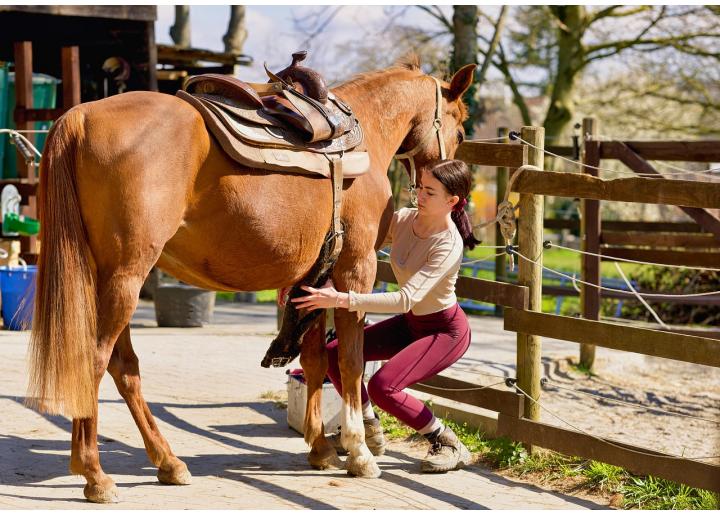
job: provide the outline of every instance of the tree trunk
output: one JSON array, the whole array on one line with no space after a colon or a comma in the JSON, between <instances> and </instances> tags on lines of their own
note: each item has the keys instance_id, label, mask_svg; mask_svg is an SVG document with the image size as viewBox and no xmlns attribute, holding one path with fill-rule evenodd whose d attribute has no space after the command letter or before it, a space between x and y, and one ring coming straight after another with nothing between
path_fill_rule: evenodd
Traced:
<instances>
[{"instance_id":1,"label":"tree trunk","mask_svg":"<svg viewBox=\"0 0 720 514\"><path fill-rule=\"evenodd\" d=\"M582 41L585 30L585 7L578 5L568 5L551 7L552 15L557 19L558 29L558 40L557 66L555 71L550 102L544 123L547 138L551 141L562 133L567 124L571 122L575 112L575 105L573 95L576 80L584 65L584 58L585 48Z\"/></svg>"},{"instance_id":2,"label":"tree trunk","mask_svg":"<svg viewBox=\"0 0 720 514\"><path fill-rule=\"evenodd\" d=\"M239 55L242 53L243 45L249 35L245 23L245 19L246 9L244 5L231 5L231 17L229 23L227 32L223 38L223 42L225 46L225 52L235 55Z\"/></svg>"},{"instance_id":3,"label":"tree trunk","mask_svg":"<svg viewBox=\"0 0 720 514\"><path fill-rule=\"evenodd\" d=\"M175 7L175 24L170 29L170 35L175 45L184 48L190 47L191 43L190 18L190 9L189 5L179 5Z\"/></svg>"},{"instance_id":4,"label":"tree trunk","mask_svg":"<svg viewBox=\"0 0 720 514\"><path fill-rule=\"evenodd\" d=\"M477 5L455 5L453 16L453 50L451 68L453 74L466 64L478 63L478 40L477 27L479 18ZM475 124L480 123L484 113L481 105L476 99L477 85L474 81L464 95L464 100L469 110L469 115L464 124L466 134L471 135Z\"/></svg>"}]
</instances>

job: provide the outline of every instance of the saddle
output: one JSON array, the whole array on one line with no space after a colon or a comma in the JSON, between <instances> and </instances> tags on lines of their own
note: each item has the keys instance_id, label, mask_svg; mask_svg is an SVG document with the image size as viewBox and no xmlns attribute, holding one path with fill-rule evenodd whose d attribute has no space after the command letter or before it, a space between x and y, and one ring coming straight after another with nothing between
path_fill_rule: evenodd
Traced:
<instances>
[{"instance_id":1,"label":"saddle","mask_svg":"<svg viewBox=\"0 0 720 514\"><path fill-rule=\"evenodd\" d=\"M363 132L350 107L329 90L320 74L299 64L306 56L306 52L293 53L292 64L275 75L265 67L270 83L249 83L226 75L208 74L190 78L176 95L196 108L203 118L207 128L230 158L245 166L276 171L316 175L331 178L333 205L331 226L314 265L300 283L292 286L291 297L305 295L299 286L305 284L319 287L330 276L343 246L343 226L340 218L343 179L357 177L369 170L369 155L363 148ZM322 311L318 310L300 317L298 310L289 305L284 311L281 331L271 344L261 364L265 367L285 365L299 355L302 337Z\"/></svg>"},{"instance_id":2,"label":"saddle","mask_svg":"<svg viewBox=\"0 0 720 514\"><path fill-rule=\"evenodd\" d=\"M196 108L203 118L208 129L218 141L225 152L234 160L243 165L276 171L331 176L333 161L341 165L344 178L354 178L369 170L369 155L361 150L363 139L362 128L348 105L327 89L325 82L319 73L297 64L306 57L306 52L298 52L293 55L293 64L276 74L265 68L271 81L267 83L244 82L234 77L216 74L201 75L190 78L176 95Z\"/></svg>"}]
</instances>

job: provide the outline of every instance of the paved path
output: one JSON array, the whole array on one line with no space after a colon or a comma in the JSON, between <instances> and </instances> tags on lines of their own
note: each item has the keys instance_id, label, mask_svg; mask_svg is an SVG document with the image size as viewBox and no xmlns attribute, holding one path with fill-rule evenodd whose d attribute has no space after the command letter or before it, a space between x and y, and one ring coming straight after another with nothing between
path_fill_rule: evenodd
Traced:
<instances>
[{"instance_id":1,"label":"paved path","mask_svg":"<svg viewBox=\"0 0 720 514\"><path fill-rule=\"evenodd\" d=\"M509 480L477 465L446 475L423 476L416 471L426 447L393 441L387 454L378 460L384 476L376 480L353 479L341 471L314 472L306 464L307 447L300 436L286 426L286 411L276 407L271 400L262 399L263 392L285 390L285 370L260 368L259 363L276 328L273 307L243 304L219 305L213 325L198 329L155 328L151 305L144 303L133 320L132 342L140 358L144 392L160 428L178 456L186 462L194 476L192 485L183 487L161 486L155 479L156 470L147 461L139 433L109 376L101 384L99 436L102 464L120 487L121 502L111 508L293 509L300 508L327 509L594 509L607 507L590 500L547 491L529 484ZM0 332L0 508L82 509L95 507L82 499L83 478L68 475L70 423L66 418L42 416L21 405L25 389L25 357L28 333ZM502 333L498 320L473 321L474 335L485 334L467 355L462 366L507 371L514 361L513 334ZM488 350L496 336L501 337L496 355Z\"/></svg>"}]
</instances>

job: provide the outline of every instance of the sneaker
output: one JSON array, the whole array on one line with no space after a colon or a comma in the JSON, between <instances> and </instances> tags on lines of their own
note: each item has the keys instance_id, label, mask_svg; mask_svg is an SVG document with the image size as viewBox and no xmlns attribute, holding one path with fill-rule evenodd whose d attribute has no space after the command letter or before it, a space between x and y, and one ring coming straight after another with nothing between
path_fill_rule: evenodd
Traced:
<instances>
[{"instance_id":1,"label":"sneaker","mask_svg":"<svg viewBox=\"0 0 720 514\"><path fill-rule=\"evenodd\" d=\"M427 455L421 462L421 471L425 473L442 473L453 470L459 469L469 464L470 460L470 452L449 427L446 427L441 434L438 435L432 443Z\"/></svg>"},{"instance_id":2,"label":"sneaker","mask_svg":"<svg viewBox=\"0 0 720 514\"><path fill-rule=\"evenodd\" d=\"M375 418L370 420L366 419L363 420L365 431L365 442L373 456L380 456L384 454L387 444L379 419ZM339 455L343 455L347 454L347 450L343 446L341 442L341 432L340 431L327 437L328 442L334 447Z\"/></svg>"}]
</instances>

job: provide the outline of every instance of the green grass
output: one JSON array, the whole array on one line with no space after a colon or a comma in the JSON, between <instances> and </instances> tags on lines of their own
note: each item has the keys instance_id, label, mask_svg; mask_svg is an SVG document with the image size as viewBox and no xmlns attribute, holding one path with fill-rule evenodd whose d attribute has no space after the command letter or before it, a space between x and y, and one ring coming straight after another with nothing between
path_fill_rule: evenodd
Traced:
<instances>
[{"instance_id":1,"label":"green grass","mask_svg":"<svg viewBox=\"0 0 720 514\"><path fill-rule=\"evenodd\" d=\"M641 477L632 475L620 467L596 461L573 457L542 449L530 455L521 444L504 437L489 439L479 430L443 418L444 423L452 429L467 448L478 458L494 467L506 469L516 475L538 474L551 481L572 478L581 478L581 488L608 494L619 493L623 497L623 509L664 510L668 509L715 510L720 507L720 500L716 494L651 476ZM382 411L377 411L387 439L397 439L422 438L417 433L392 416Z\"/></svg>"}]
</instances>

